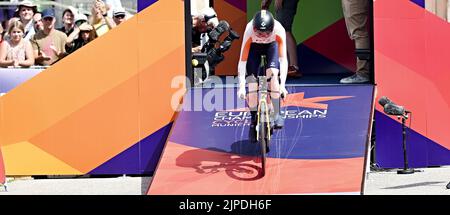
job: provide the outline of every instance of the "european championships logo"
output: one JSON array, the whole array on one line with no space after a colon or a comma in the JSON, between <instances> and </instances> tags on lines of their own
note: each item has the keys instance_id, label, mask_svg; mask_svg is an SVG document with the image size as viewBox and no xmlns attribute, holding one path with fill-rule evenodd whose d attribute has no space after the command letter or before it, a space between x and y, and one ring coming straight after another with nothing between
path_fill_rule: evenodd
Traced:
<instances>
[{"instance_id":1,"label":"european championships logo","mask_svg":"<svg viewBox=\"0 0 450 215\"><path fill-rule=\"evenodd\" d=\"M305 98L305 92L301 92L299 93L289 94L286 99L284 99L281 106L282 110L282 114L286 120L301 119L316 119L314 120L324 119L327 117L329 105L323 102L335 100L346 99L354 96L329 96L319 97ZM223 111L217 111L214 116L211 126L214 127L230 127L249 126L251 117L250 112L248 108L240 108L236 109L232 109Z\"/></svg>"}]
</instances>

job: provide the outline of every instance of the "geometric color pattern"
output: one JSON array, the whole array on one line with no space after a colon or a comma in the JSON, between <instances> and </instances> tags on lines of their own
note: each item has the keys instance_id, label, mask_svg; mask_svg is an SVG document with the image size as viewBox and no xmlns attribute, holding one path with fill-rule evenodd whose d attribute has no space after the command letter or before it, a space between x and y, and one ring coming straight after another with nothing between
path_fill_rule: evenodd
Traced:
<instances>
[{"instance_id":1,"label":"geometric color pattern","mask_svg":"<svg viewBox=\"0 0 450 215\"><path fill-rule=\"evenodd\" d=\"M341 0L301 0L298 5L297 13L294 20L292 32L298 44L297 48L299 65L303 74L334 74L349 73L355 70L356 57L353 55L354 43L349 39L342 13ZM248 0L223 0L214 2L214 7L220 20L225 20L229 22L231 27L241 36L241 38L233 42L231 49L224 53L226 59L217 66L216 71L217 75L237 75L237 64L239 57L242 42L242 36L248 21L252 19L253 14L260 8L260 1ZM307 58L311 55L305 55L301 46L306 46L315 52L316 58L324 58L325 60ZM330 63L317 65L314 68L306 67L301 63L308 61L326 61ZM336 64L340 65L339 68L346 68L343 70L329 69L336 68ZM274 11L273 3L270 10Z\"/></svg>"},{"instance_id":2,"label":"geometric color pattern","mask_svg":"<svg viewBox=\"0 0 450 215\"><path fill-rule=\"evenodd\" d=\"M360 194L363 190L362 185L365 168L365 157L369 133L369 124L372 104L373 86L369 85L352 86L288 87L290 93L281 106L286 117L284 129L273 131L271 142L270 151L267 155L266 174L263 178L261 172L261 165L259 160L260 150L259 144L249 143L248 138L248 130L251 116L243 100L237 100L235 88L191 89L183 99L183 108L176 119L148 194L217 194L225 195L232 194L295 194L322 193L337 193ZM214 110L198 106L198 101L211 101L217 104Z\"/></svg>"},{"instance_id":3,"label":"geometric color pattern","mask_svg":"<svg viewBox=\"0 0 450 215\"><path fill-rule=\"evenodd\" d=\"M93 41L79 50L0 97L0 146L2 150L7 175L55 175L66 174L73 175L86 174L92 172L102 174L137 174L153 172L157 162L154 158L162 148L174 117L175 112L170 102L173 94L179 92L182 86L171 87L173 77L185 75L184 2L177 0L166 0L155 2L107 34ZM136 168L121 168L115 160L127 160L129 165ZM164 34L156 34L154 29L164 29Z\"/></svg>"},{"instance_id":4,"label":"geometric color pattern","mask_svg":"<svg viewBox=\"0 0 450 215\"><path fill-rule=\"evenodd\" d=\"M246 5L245 0L215 0L214 3L214 8L220 20L226 20L230 25L233 30L237 32L240 36L239 40L234 40L230 49L224 53L225 58L216 68L216 75L237 75L237 63L239 59L240 51L245 27L247 23L246 14ZM222 39L228 34L226 33L223 34Z\"/></svg>"},{"instance_id":5,"label":"geometric color pattern","mask_svg":"<svg viewBox=\"0 0 450 215\"><path fill-rule=\"evenodd\" d=\"M105 174L121 174L129 172L133 173L138 172L141 174L153 174L157 164L162 151L162 149L166 141L172 126L172 124L168 124L170 125L165 126L156 132L140 141L140 142L135 144L131 147L122 152L93 170L88 173L94 175Z\"/></svg>"},{"instance_id":6,"label":"geometric color pattern","mask_svg":"<svg viewBox=\"0 0 450 215\"><path fill-rule=\"evenodd\" d=\"M411 0L411 1L424 8L425 8L425 0Z\"/></svg>"},{"instance_id":7,"label":"geometric color pattern","mask_svg":"<svg viewBox=\"0 0 450 215\"><path fill-rule=\"evenodd\" d=\"M375 61L377 90L378 97L387 96L396 103L404 106L413 113L412 118L412 126L408 133L408 160L414 167L424 167L450 164L450 136L448 132L450 128L450 74L448 70L450 66L450 24L422 8L419 1L401 0L396 1L378 0L374 2ZM403 160L401 130L401 125L395 117L384 115L381 105L376 105L377 112L376 117L376 161L380 167L403 167Z\"/></svg>"},{"instance_id":8,"label":"geometric color pattern","mask_svg":"<svg viewBox=\"0 0 450 215\"><path fill-rule=\"evenodd\" d=\"M298 61L301 72L305 74L334 74L349 73L355 70L356 59L353 53L354 48L354 44L349 38L343 17L341 4L341 0L303 0L298 2L297 12L295 16L292 28L292 32L298 44L297 49ZM247 0L247 21L253 18L253 14L260 8L260 1ZM316 58L323 58L327 60L312 59L308 57L312 55L308 55L303 52L304 45L315 52ZM326 61L330 64L321 64L314 67L305 67L303 63L309 61ZM329 69L336 68L336 64L340 65L339 68L346 68L343 70ZM271 11L274 12L274 6L273 2L271 6ZM243 29L247 23L239 27ZM234 63L232 68L236 67L236 63ZM232 74L236 74L236 71L232 71Z\"/></svg>"},{"instance_id":9,"label":"geometric color pattern","mask_svg":"<svg viewBox=\"0 0 450 215\"><path fill-rule=\"evenodd\" d=\"M143 10L151 5L157 1L159 0L137 0L138 8L137 6L138 12L139 12Z\"/></svg>"}]
</instances>

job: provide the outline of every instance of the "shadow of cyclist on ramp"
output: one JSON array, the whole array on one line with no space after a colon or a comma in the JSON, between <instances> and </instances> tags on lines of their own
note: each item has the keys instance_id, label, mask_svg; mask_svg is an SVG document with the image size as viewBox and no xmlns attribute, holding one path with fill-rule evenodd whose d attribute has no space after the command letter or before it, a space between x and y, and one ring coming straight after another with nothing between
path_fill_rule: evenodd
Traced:
<instances>
[{"instance_id":1,"label":"shadow of cyclist on ramp","mask_svg":"<svg viewBox=\"0 0 450 215\"><path fill-rule=\"evenodd\" d=\"M260 179L263 176L259 158L260 148L259 144L250 143L248 140L242 140L232 143L230 151L228 151L212 147L204 149L194 149L183 152L176 160L176 166L183 167L193 168L197 174L216 174L225 172L225 174L234 179L242 181L251 181Z\"/></svg>"}]
</instances>

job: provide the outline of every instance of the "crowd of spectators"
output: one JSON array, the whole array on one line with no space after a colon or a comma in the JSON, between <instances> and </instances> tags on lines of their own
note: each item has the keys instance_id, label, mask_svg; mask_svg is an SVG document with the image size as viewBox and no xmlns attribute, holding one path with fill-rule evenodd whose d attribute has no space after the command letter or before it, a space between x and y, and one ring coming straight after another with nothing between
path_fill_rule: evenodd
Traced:
<instances>
[{"instance_id":1,"label":"crowd of spectators","mask_svg":"<svg viewBox=\"0 0 450 215\"><path fill-rule=\"evenodd\" d=\"M83 14L71 5L63 10L62 17L56 17L54 7L43 8L40 12L35 2L28 0L24 0L18 3L15 16L3 21L4 25L0 25L0 67L19 67L42 66L49 66L92 41L96 38L101 36L125 21L130 16L121 5L120 0L92 0L91 14ZM58 28L56 27L57 19L61 19L63 25Z\"/></svg>"}]
</instances>

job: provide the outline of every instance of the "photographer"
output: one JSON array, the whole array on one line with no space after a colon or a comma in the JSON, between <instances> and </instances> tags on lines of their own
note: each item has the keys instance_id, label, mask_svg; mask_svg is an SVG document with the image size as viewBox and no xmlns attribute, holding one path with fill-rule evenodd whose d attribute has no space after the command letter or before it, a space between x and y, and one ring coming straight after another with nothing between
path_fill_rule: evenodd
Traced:
<instances>
[{"instance_id":1,"label":"photographer","mask_svg":"<svg viewBox=\"0 0 450 215\"><path fill-rule=\"evenodd\" d=\"M206 9L202 10L200 14L196 15L192 15L192 52L194 53L198 53L201 51L202 47L202 38L206 39L205 38L207 32L216 27L219 23L216 13L213 8L204 8Z\"/></svg>"},{"instance_id":2,"label":"photographer","mask_svg":"<svg viewBox=\"0 0 450 215\"><path fill-rule=\"evenodd\" d=\"M219 21L216 14L212 8L207 8L202 11L201 15L193 16L192 45L192 53L194 76L194 84L201 84L210 76L215 74L215 67L225 59L223 53L230 49L232 42L233 41L239 38L239 36L230 26L227 22L223 20ZM220 41L221 35L225 35L224 39Z\"/></svg>"}]
</instances>

